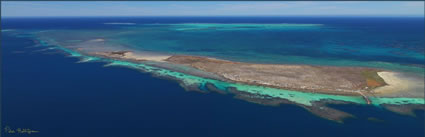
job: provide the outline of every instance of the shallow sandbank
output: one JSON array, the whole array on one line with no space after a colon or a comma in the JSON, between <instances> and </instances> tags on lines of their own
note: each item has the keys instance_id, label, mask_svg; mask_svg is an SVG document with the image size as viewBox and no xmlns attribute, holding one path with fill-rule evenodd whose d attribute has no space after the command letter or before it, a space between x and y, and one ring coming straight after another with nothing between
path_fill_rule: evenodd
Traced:
<instances>
[{"instance_id":1,"label":"shallow sandbank","mask_svg":"<svg viewBox=\"0 0 425 137\"><path fill-rule=\"evenodd\" d=\"M400 73L398 72L393 72L385 71L383 72L378 72L378 75L384 79L384 81L388 84L385 86L379 87L373 90L373 92L376 96L389 97L410 97L423 98L424 96L424 85L423 81L424 79L418 76L409 75Z\"/></svg>"},{"instance_id":2,"label":"shallow sandbank","mask_svg":"<svg viewBox=\"0 0 425 137\"><path fill-rule=\"evenodd\" d=\"M160 54L156 54L148 52L136 52L136 53L132 51L114 51L112 52L90 52L89 54L100 56L103 56L111 58L127 60L138 61L155 61L162 62L168 58L172 56L170 55Z\"/></svg>"}]
</instances>

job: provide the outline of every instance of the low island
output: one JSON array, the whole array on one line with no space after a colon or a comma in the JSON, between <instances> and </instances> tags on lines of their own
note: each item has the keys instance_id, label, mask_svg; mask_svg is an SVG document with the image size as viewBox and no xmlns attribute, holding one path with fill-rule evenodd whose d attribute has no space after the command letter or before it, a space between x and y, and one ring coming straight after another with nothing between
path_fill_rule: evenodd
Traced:
<instances>
[{"instance_id":1,"label":"low island","mask_svg":"<svg viewBox=\"0 0 425 137\"><path fill-rule=\"evenodd\" d=\"M159 69L166 70L170 72L177 72L180 74L172 76L162 74L156 76L172 79L180 82L186 90L205 92L205 90L212 91L225 94L229 93L234 94L235 98L242 99L251 102L267 105L292 104L302 107L316 115L334 121L343 122L343 119L354 116L350 114L327 106L327 104L367 104L383 106L391 111L409 115L414 115L413 111L417 109L424 109L423 94L423 84L417 82L421 79L413 79L405 77L402 73L377 68L357 67L344 67L294 64L266 64L242 62L219 59L211 57L179 54L170 54L147 51L137 50L118 45L108 45L104 39L96 39L80 42L77 44L63 46L67 52L71 52L78 53L79 58L92 57L103 59L107 62L114 60L131 63L135 66L141 64ZM183 74L212 80L219 81L222 85L209 81L193 84L187 84L184 77L178 78L175 77ZM243 88L236 88L235 85L248 85Z\"/></svg>"}]
</instances>

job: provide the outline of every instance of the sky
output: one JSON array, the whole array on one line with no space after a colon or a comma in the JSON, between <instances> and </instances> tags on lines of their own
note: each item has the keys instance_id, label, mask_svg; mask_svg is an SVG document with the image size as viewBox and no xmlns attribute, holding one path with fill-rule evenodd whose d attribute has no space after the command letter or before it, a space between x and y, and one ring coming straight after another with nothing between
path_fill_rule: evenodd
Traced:
<instances>
[{"instance_id":1,"label":"sky","mask_svg":"<svg viewBox=\"0 0 425 137\"><path fill-rule=\"evenodd\" d=\"M405 2L399 1L310 1L294 1L290 2L286 1L233 1L231 2L221 1L159 1L155 2L151 1L129 1L125 2L113 1L41 1L25 2L1 1L1 17L23 17L60 16L259 16L263 15L268 16L295 16L299 15L312 16L318 15L323 16L332 16L348 15L357 16L361 15L368 16L424 16L424 1L419 1L416 2L412 1Z\"/></svg>"}]
</instances>

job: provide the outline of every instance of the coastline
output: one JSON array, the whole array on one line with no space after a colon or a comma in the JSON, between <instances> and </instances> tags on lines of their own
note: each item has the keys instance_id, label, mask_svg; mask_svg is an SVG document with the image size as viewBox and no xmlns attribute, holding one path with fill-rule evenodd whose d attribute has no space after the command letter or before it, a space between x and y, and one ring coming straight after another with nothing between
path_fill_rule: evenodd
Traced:
<instances>
[{"instance_id":1,"label":"coastline","mask_svg":"<svg viewBox=\"0 0 425 137\"><path fill-rule=\"evenodd\" d=\"M168 58L172 56L170 55L166 55L154 54L146 52L142 52L136 53L133 51L113 51L109 52L92 52L88 53L88 54L96 56L101 56L109 58L125 60L136 61L136 62L143 61L149 61L164 62Z\"/></svg>"},{"instance_id":2,"label":"coastline","mask_svg":"<svg viewBox=\"0 0 425 137\"><path fill-rule=\"evenodd\" d=\"M375 93L372 91L391 85L391 82L363 93L372 101L369 105L359 94L349 95L324 94L310 91L288 90L280 88L230 81L212 73L208 73L189 66L170 63L156 57L163 55L185 55L206 57L253 64L274 64L376 68L386 72L397 73L392 76L397 80L405 82L424 82L411 76L423 77L425 67L422 61L418 63L417 54L422 54L424 40L422 30L417 29L421 23L410 18L342 17L331 18L291 17L144 17L127 18L113 17L62 18L23 18L12 22L4 21L4 28L12 28L16 31L3 32L4 81L3 92L4 123L13 129L28 128L40 131L36 136L59 136L65 133L74 136L88 134L95 136L203 136L208 133L212 136L360 136L366 137L381 136L400 136L423 137L425 105L423 98L416 98L408 92L399 91ZM198 30L175 30L181 28L167 25L176 22L245 22L254 21L260 24L275 22L313 23L322 22L326 26L313 30L308 28L288 30L264 29L237 31L214 28ZM135 60L120 57L120 51L128 51L132 54L143 56ZM117 52L114 58L92 54L95 52ZM136 25L114 24L106 25L102 23L136 23ZM151 22L165 25L161 26L143 25ZM416 54L410 54L415 51L421 51Z\"/></svg>"},{"instance_id":3,"label":"coastline","mask_svg":"<svg viewBox=\"0 0 425 137\"><path fill-rule=\"evenodd\" d=\"M391 93L403 90L407 90L408 88L407 82L400 79L396 76L398 74L394 72L378 72L378 74L381 78L385 79L384 80L388 85L381 87L379 87L373 91L377 94L382 94Z\"/></svg>"},{"instance_id":4,"label":"coastline","mask_svg":"<svg viewBox=\"0 0 425 137\"><path fill-rule=\"evenodd\" d=\"M140 51L128 50L113 50L115 51L88 52L85 54L92 56L121 60L139 63L147 63L153 66L189 74L224 81L259 86L310 93L320 93L333 95L354 96L365 96L390 97L399 97L397 93L407 89L410 81L396 76L397 72L379 69L359 67L340 67L320 66L298 65L266 64L255 64L230 61L208 57L181 55L174 55ZM312 83L318 81L325 81L330 79L335 80L328 82L344 81L352 87L346 86L342 88L332 87L332 85L328 87L321 85L310 88L302 83ZM310 79L324 77L328 79L315 79L312 81L298 82L293 79L288 79L287 77L292 78L298 75L307 73L310 71L317 71L309 76L302 76ZM270 73L279 69L283 69L278 73L286 73L281 77L276 74L266 76L265 73ZM267 80L271 78L277 79L277 83L296 83L290 86L277 84L272 80ZM343 76L350 77L349 80L356 79L351 81L345 80ZM288 81L278 81L280 77ZM353 75L345 75L346 73L353 73ZM264 70L268 68L273 68L269 71ZM244 73L251 75L247 76L243 76ZM336 75L330 78L329 75ZM252 69L252 71L243 71ZM410 97L418 97L416 96L407 96ZM324 75L319 74L324 73Z\"/></svg>"},{"instance_id":5,"label":"coastline","mask_svg":"<svg viewBox=\"0 0 425 137\"><path fill-rule=\"evenodd\" d=\"M149 58L146 58L142 60L135 60L119 58L121 54L125 55L127 50L107 50L102 52L110 54L117 57L111 57L100 55L89 54L90 52L79 51L74 48L69 49L58 45L56 45L52 48L56 48L65 52L71 56L80 58L81 60L94 61L100 61L110 63L104 66L122 66L137 69L151 74L156 77L170 79L179 83L185 89L189 91L198 91L203 93L211 91L222 93L232 93L237 98L250 102L266 105L293 104L304 108L314 114L326 119L342 123L345 118L352 117L352 115L348 113L327 107L327 104L358 104L362 105L369 104L359 94L347 95L330 94L313 92L306 92L288 89L290 90L273 87L229 81L225 79L221 80L216 78L206 77L204 74L200 75L193 74L191 69L182 68L183 71L175 71L174 65L186 66L183 64L173 64L162 60L156 61ZM390 104L401 107L405 105L423 106L424 102L423 98L407 98L401 97L391 98L372 96L369 98L372 100L371 104L378 106L380 105L387 108L385 105ZM216 62L225 62L231 64L235 62L209 58ZM424 109L420 107L413 107L405 111L415 109ZM163 64L171 64L168 68L164 68ZM41 40L39 41L43 45L48 44ZM190 73L183 73L185 72L192 72ZM248 96L241 96L245 94ZM391 111L395 109L388 109ZM328 113L329 110L332 114Z\"/></svg>"},{"instance_id":6,"label":"coastline","mask_svg":"<svg viewBox=\"0 0 425 137\"><path fill-rule=\"evenodd\" d=\"M388 97L403 97L405 96L392 95L394 89L407 86L394 86L394 81L400 82L402 79L387 75L389 73L393 74L394 72L387 70L375 68L362 67L303 65L281 64L265 64L238 62L213 58L212 57L185 55L179 55L140 50L121 45L104 38L96 38L74 43L64 43L63 50L73 50L87 56L140 63L196 76L229 82L287 90L310 93L320 93L332 95L355 96L362 96L367 100L367 96ZM55 41L48 40L47 43L51 43L62 44ZM90 61L91 59L83 59L83 61ZM418 97L415 95L407 97ZM404 84L409 82L404 81Z\"/></svg>"},{"instance_id":7,"label":"coastline","mask_svg":"<svg viewBox=\"0 0 425 137\"><path fill-rule=\"evenodd\" d=\"M387 85L380 87L377 88L373 90L374 94L378 96L393 97L401 96L408 97L419 97L423 98L424 96L424 92L422 91L414 91L416 87L417 88L422 88L423 90L423 83L407 78L400 73L396 72L392 72L387 71L383 72L378 72L378 75L383 78L383 79L387 84Z\"/></svg>"}]
</instances>

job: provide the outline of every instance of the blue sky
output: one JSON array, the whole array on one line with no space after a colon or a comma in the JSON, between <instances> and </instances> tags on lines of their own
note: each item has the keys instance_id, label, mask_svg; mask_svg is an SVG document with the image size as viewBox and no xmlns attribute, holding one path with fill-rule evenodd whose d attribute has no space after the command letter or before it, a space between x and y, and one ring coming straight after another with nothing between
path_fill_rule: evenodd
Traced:
<instances>
[{"instance_id":1,"label":"blue sky","mask_svg":"<svg viewBox=\"0 0 425 137\"><path fill-rule=\"evenodd\" d=\"M362 15L373 16L377 15L392 16L424 16L424 2L419 1L417 2L385 1L381 2L377 1L343 1L339 2L335 1L319 1L315 2L303 1L296 2L274 1L263 2L257 1L235 1L231 2L219 1L188 1L178 2L166 1L160 2L138 1L132 2L104 1L92 1L88 2L80 1L69 1L67 2L63 1L41 2L43 1L27 2L7 2L1 1L1 13L2 17L21 16L250 16L267 15L271 16L300 15Z\"/></svg>"}]
</instances>

